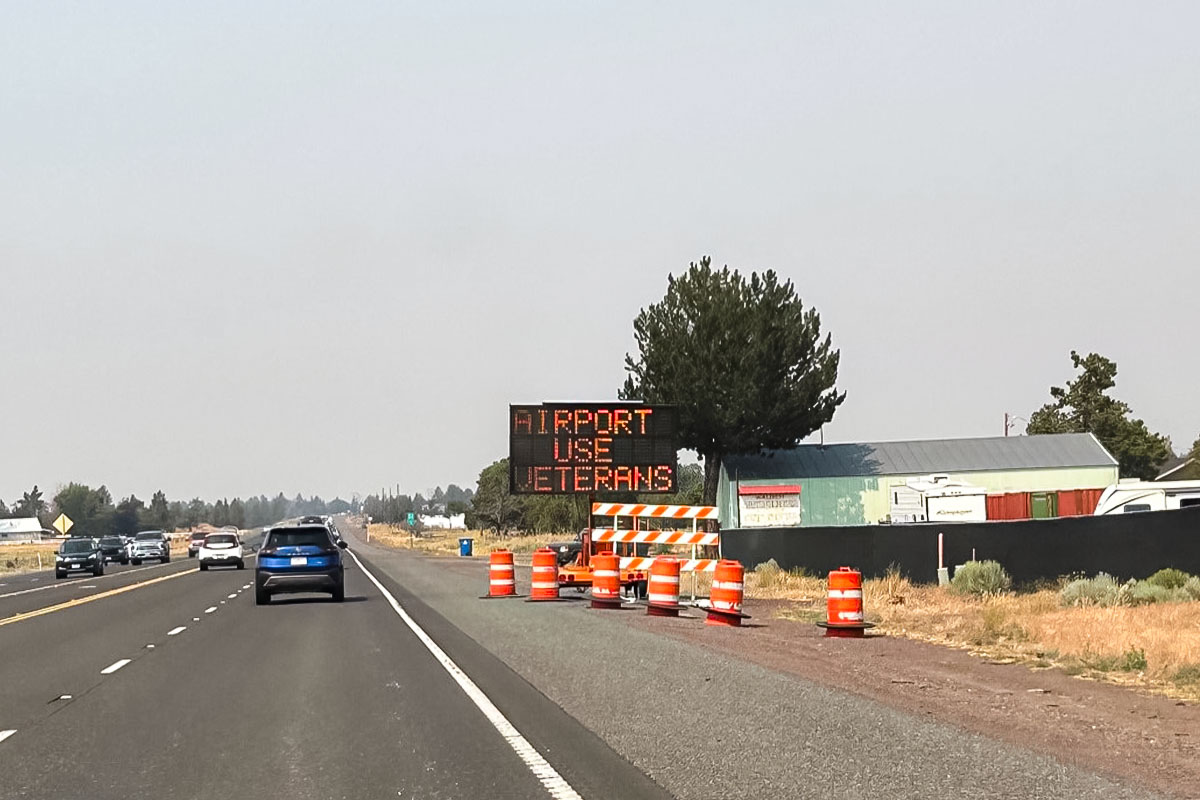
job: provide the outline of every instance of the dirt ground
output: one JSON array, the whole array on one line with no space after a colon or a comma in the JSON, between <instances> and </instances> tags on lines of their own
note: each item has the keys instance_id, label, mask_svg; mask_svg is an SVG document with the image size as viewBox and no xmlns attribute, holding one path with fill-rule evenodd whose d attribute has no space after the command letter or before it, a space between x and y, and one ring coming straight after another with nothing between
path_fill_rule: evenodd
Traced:
<instances>
[{"instance_id":1,"label":"dirt ground","mask_svg":"<svg viewBox=\"0 0 1200 800\"><path fill-rule=\"evenodd\" d=\"M692 608L676 619L624 613L629 624L812 682L872 699L885 705L1046 754L1063 763L1132 782L1177 798L1200 798L1200 704L1070 675L1058 668L1038 668L975 656L965 651L926 642L874 633L862 639L826 638L815 624L776 617L794 605L788 601L746 600L745 611L752 616L741 629L705 626L702 612ZM442 567L483 576L486 560L428 556Z\"/></svg>"},{"instance_id":2,"label":"dirt ground","mask_svg":"<svg viewBox=\"0 0 1200 800\"><path fill-rule=\"evenodd\" d=\"M1041 669L986 660L963 651L907 639L876 634L860 639L826 638L817 625L772 617L782 603L759 601L748 604L745 610L754 617L741 629L705 626L696 610L687 611L688 618L666 619L629 614L631 624L820 684L870 698L891 707L947 722L968 730L1051 755L1059 761L1134 782L1180 798L1200 798L1200 706L1160 695L1145 694L1133 689L1069 676L1057 668Z\"/></svg>"}]
</instances>

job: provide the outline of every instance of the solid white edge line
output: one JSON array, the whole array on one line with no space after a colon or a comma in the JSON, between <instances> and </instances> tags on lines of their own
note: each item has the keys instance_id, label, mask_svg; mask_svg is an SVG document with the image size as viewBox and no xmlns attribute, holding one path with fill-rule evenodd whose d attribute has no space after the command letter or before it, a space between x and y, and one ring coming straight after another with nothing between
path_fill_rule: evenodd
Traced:
<instances>
[{"instance_id":1,"label":"solid white edge line","mask_svg":"<svg viewBox=\"0 0 1200 800\"><path fill-rule=\"evenodd\" d=\"M2 742L17 732L14 728L13 729L0 731L0 742Z\"/></svg>"},{"instance_id":2,"label":"solid white edge line","mask_svg":"<svg viewBox=\"0 0 1200 800\"><path fill-rule=\"evenodd\" d=\"M555 800L582 800L581 796L570 785L522 735L473 681L407 613L395 598L362 563L352 551L347 551L362 571L380 592L398 615L496 729Z\"/></svg>"},{"instance_id":3,"label":"solid white edge line","mask_svg":"<svg viewBox=\"0 0 1200 800\"><path fill-rule=\"evenodd\" d=\"M179 626L167 632L167 636L173 636L178 634L186 630L186 626Z\"/></svg>"},{"instance_id":4,"label":"solid white edge line","mask_svg":"<svg viewBox=\"0 0 1200 800\"><path fill-rule=\"evenodd\" d=\"M101 671L101 674L111 674L122 668L131 662L131 659L121 659Z\"/></svg>"}]
</instances>

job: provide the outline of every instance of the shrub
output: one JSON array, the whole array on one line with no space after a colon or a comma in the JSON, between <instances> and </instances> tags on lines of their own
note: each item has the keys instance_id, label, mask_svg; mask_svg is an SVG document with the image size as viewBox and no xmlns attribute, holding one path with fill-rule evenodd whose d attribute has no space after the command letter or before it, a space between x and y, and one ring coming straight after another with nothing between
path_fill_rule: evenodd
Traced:
<instances>
[{"instance_id":1,"label":"shrub","mask_svg":"<svg viewBox=\"0 0 1200 800\"><path fill-rule=\"evenodd\" d=\"M1200 577L1193 576L1183 585L1182 590L1189 600L1200 600Z\"/></svg>"},{"instance_id":2,"label":"shrub","mask_svg":"<svg viewBox=\"0 0 1200 800\"><path fill-rule=\"evenodd\" d=\"M1117 665L1117 669L1129 672L1141 672L1146 670L1147 666L1147 661L1144 649L1131 646L1119 659Z\"/></svg>"},{"instance_id":3,"label":"shrub","mask_svg":"<svg viewBox=\"0 0 1200 800\"><path fill-rule=\"evenodd\" d=\"M958 593L979 596L995 595L1008 591L1012 585L1012 579L997 561L989 560L985 561L970 561L955 570L951 583L952 588Z\"/></svg>"},{"instance_id":4,"label":"shrub","mask_svg":"<svg viewBox=\"0 0 1200 800\"><path fill-rule=\"evenodd\" d=\"M784 572L777 562L773 558L765 562L759 564L755 567L754 571L758 578L758 586L761 588L768 588L780 581Z\"/></svg>"},{"instance_id":5,"label":"shrub","mask_svg":"<svg viewBox=\"0 0 1200 800\"><path fill-rule=\"evenodd\" d=\"M1159 570L1145 580L1146 583L1158 586L1169 590L1182 588L1192 576L1187 573L1177 569L1171 568L1165 568Z\"/></svg>"},{"instance_id":6,"label":"shrub","mask_svg":"<svg viewBox=\"0 0 1200 800\"><path fill-rule=\"evenodd\" d=\"M1085 652L1080 660L1085 667L1101 672L1123 671L1128 672L1140 672L1146 670L1147 662L1144 650L1131 646L1121 655L1102 655L1089 652Z\"/></svg>"},{"instance_id":7,"label":"shrub","mask_svg":"<svg viewBox=\"0 0 1200 800\"><path fill-rule=\"evenodd\" d=\"M1176 599L1176 593L1172 590L1148 581L1137 581L1132 583L1128 601L1132 605L1143 605L1170 602Z\"/></svg>"},{"instance_id":8,"label":"shrub","mask_svg":"<svg viewBox=\"0 0 1200 800\"><path fill-rule=\"evenodd\" d=\"M1060 601L1065 606L1100 606L1105 607L1120 604L1121 587L1111 575L1101 572L1093 578L1081 578L1073 580L1064 587L1060 593Z\"/></svg>"},{"instance_id":9,"label":"shrub","mask_svg":"<svg viewBox=\"0 0 1200 800\"><path fill-rule=\"evenodd\" d=\"M1182 666L1172 675L1172 681L1178 684L1191 685L1200 684L1200 664L1190 663Z\"/></svg>"}]
</instances>

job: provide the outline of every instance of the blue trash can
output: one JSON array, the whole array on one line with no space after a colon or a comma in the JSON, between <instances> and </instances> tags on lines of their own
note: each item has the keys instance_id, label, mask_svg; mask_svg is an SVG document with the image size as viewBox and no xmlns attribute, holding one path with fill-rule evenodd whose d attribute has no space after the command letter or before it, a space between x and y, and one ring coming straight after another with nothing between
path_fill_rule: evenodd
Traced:
<instances>
[{"instance_id":1,"label":"blue trash can","mask_svg":"<svg viewBox=\"0 0 1200 800\"><path fill-rule=\"evenodd\" d=\"M473 554L473 538L458 538L459 550L459 555L462 557L471 557Z\"/></svg>"}]
</instances>

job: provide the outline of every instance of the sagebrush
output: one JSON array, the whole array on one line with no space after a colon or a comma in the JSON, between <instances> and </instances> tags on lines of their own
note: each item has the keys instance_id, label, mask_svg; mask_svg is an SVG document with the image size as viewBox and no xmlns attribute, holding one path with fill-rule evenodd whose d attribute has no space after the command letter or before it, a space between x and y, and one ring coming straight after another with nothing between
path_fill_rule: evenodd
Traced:
<instances>
[{"instance_id":1,"label":"sagebrush","mask_svg":"<svg viewBox=\"0 0 1200 800\"><path fill-rule=\"evenodd\" d=\"M1009 591L1012 586L1012 579L999 562L992 560L970 561L955 570L951 583L952 588L958 593L979 596L996 595Z\"/></svg>"}]
</instances>

